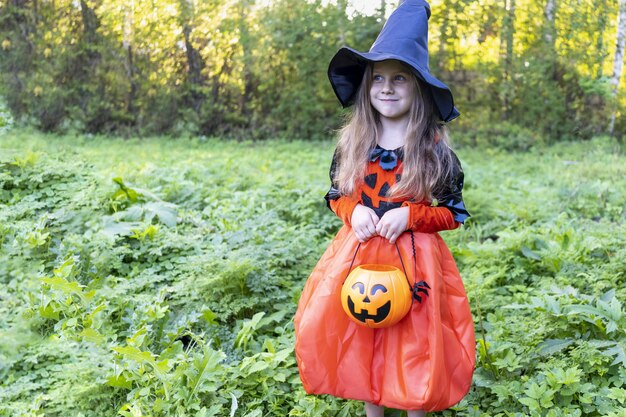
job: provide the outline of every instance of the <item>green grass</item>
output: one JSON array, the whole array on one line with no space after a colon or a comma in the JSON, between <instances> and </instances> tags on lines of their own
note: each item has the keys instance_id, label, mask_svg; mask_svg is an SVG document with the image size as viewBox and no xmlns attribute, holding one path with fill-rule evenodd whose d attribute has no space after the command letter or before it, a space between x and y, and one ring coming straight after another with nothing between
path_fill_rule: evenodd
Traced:
<instances>
[{"instance_id":1,"label":"green grass","mask_svg":"<svg viewBox=\"0 0 626 417\"><path fill-rule=\"evenodd\" d=\"M273 416L361 416L361 404L331 398L306 396L300 386L294 359L292 318L303 282L341 223L326 209L323 196L328 187L328 167L334 146L329 142L258 142L156 138L133 140L97 137L57 137L19 131L0 136L0 316L0 415L49 416L174 415L207 416ZM622 300L626 299L625 255L626 157L618 152L608 138L598 138L590 142L564 143L523 153L508 153L492 149L458 148L466 176L464 198L472 216L464 228L443 234L460 267L475 319L478 359L473 388L460 405L440 415L487 416L618 416L626 403L626 322Z\"/></svg>"}]
</instances>

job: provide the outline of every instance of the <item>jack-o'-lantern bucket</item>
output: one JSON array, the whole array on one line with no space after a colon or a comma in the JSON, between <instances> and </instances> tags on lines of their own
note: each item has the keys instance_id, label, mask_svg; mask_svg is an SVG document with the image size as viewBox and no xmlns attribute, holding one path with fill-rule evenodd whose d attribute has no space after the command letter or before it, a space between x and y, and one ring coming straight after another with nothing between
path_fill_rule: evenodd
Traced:
<instances>
[{"instance_id":1,"label":"jack-o'-lantern bucket","mask_svg":"<svg viewBox=\"0 0 626 417\"><path fill-rule=\"evenodd\" d=\"M397 323L408 313L412 302L412 292L406 276L401 270L393 266L378 264L364 264L353 269L349 274L343 284L341 295L342 306L349 318L357 324L371 328L382 328L391 326Z\"/></svg>"}]
</instances>

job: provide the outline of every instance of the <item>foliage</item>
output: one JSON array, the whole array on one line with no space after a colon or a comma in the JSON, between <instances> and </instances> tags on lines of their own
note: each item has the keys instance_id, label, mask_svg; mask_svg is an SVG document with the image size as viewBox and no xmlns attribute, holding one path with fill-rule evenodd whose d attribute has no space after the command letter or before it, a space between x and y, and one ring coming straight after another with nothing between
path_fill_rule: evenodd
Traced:
<instances>
[{"instance_id":1,"label":"foliage","mask_svg":"<svg viewBox=\"0 0 626 417\"><path fill-rule=\"evenodd\" d=\"M332 144L321 142L227 142L215 139L152 139L123 141L100 137L39 136L20 131L0 139L0 316L0 415L49 416L362 416L361 403L306 395L300 385L293 349L293 316L303 282L340 224L323 204ZM626 290L623 260L626 255L624 211L626 162L606 137L587 142L547 146L535 143L522 154L466 147L459 150L466 174L465 199L472 215L464 229L443 234L461 269L475 319L478 359L472 390L459 405L434 416L620 416L626 401ZM488 144L502 143L504 139L488 138Z\"/></svg>"},{"instance_id":2,"label":"foliage","mask_svg":"<svg viewBox=\"0 0 626 417\"><path fill-rule=\"evenodd\" d=\"M478 126L472 129L466 129L454 138L454 143L462 147L468 146L483 149L498 149L503 151L516 152L522 152L527 151L533 147L542 145L544 142L543 137L539 135L536 131L508 122L497 122L499 123L487 124Z\"/></svg>"},{"instance_id":3,"label":"foliage","mask_svg":"<svg viewBox=\"0 0 626 417\"><path fill-rule=\"evenodd\" d=\"M374 2L381 7L367 14L354 11L352 0L331 2L319 0L240 0L124 2L117 0L60 0L53 2L0 0L0 92L17 123L49 132L112 133L126 137L155 134L245 137L253 139L276 137L323 139L336 130L342 112L326 76L328 62L339 47L348 45L362 51L369 48L397 0ZM532 127L536 136L550 139L586 139L606 131L612 111L617 110L616 135L623 136L626 128L620 117L626 105L626 94L614 94L609 88L618 2L611 0L558 0L554 20L549 22L544 14L545 1L519 0L515 9L506 9L513 2L485 1L433 0L430 24L430 50L432 73L450 85L462 115L458 123L471 133L488 125ZM0 109L0 130L4 118Z\"/></svg>"}]
</instances>

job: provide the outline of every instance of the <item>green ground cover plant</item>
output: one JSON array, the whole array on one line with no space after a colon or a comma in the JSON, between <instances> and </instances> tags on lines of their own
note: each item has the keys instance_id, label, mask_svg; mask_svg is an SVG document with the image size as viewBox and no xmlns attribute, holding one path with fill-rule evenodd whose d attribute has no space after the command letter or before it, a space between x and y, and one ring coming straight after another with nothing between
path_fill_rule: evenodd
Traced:
<instances>
[{"instance_id":1,"label":"green ground cover plant","mask_svg":"<svg viewBox=\"0 0 626 417\"><path fill-rule=\"evenodd\" d=\"M323 197L328 187L328 167L334 146L329 142L238 142L215 139L168 139L120 140L98 137L47 136L15 130L0 138L0 416L277 416L362 416L360 403L306 395L301 388L293 352L293 314L305 279L341 223L325 207ZM472 390L459 405L436 416L625 416L626 400L625 236L626 158L604 137L587 142L525 147L525 152L512 153L488 148L459 147L458 152L466 171L465 200L473 216L463 229L442 233L461 269L475 319L478 359ZM498 138L482 142L499 144Z\"/></svg>"}]
</instances>

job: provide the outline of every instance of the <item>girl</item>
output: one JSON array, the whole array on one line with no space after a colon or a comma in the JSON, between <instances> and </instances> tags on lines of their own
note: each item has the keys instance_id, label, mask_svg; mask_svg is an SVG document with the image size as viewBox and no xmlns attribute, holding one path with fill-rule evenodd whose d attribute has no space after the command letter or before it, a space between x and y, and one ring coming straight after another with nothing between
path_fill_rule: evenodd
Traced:
<instances>
[{"instance_id":1,"label":"girl","mask_svg":"<svg viewBox=\"0 0 626 417\"><path fill-rule=\"evenodd\" d=\"M329 78L337 96L344 106L356 103L352 116L342 131L330 169L331 187L325 198L331 210L345 223L314 269L303 290L295 318L296 353L301 379L306 392L363 400L367 417L382 417L385 406L406 410L409 417L424 416L426 411L443 410L459 402L469 390L475 362L475 345L473 323L464 287L451 254L437 232L456 228L469 216L462 200L463 173L459 161L448 146L445 124L459 115L448 87L428 73L427 28L430 9L424 0L405 0L391 16L370 51L366 53L343 47L332 60L329 69ZM413 287L414 300L407 316L391 327L375 329L360 326L349 319L342 309L340 298L341 287L352 266L364 263L388 264L404 269Z\"/></svg>"}]
</instances>

